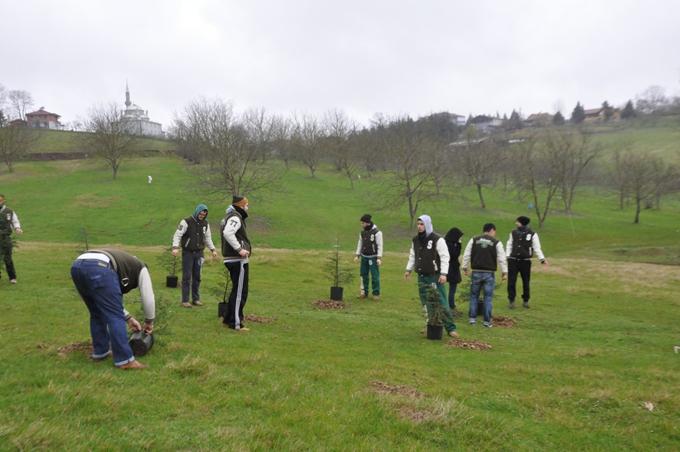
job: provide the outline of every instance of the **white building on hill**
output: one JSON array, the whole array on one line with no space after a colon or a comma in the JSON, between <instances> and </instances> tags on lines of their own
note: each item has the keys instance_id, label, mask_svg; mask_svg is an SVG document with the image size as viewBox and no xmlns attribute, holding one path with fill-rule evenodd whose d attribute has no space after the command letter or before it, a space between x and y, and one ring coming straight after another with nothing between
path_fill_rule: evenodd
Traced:
<instances>
[{"instance_id":1,"label":"white building on hill","mask_svg":"<svg viewBox=\"0 0 680 452\"><path fill-rule=\"evenodd\" d=\"M123 113L122 120L130 134L144 136L149 136L160 137L164 136L161 123L150 121L148 114L148 111L143 110L141 107L131 102L129 88L126 82L126 97L125 104L126 108Z\"/></svg>"}]
</instances>

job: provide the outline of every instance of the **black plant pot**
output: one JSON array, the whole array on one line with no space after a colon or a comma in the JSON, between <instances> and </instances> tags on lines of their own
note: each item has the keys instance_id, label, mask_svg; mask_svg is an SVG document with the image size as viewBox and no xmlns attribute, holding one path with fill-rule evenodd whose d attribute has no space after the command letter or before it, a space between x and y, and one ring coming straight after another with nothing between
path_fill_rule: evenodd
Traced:
<instances>
[{"instance_id":1,"label":"black plant pot","mask_svg":"<svg viewBox=\"0 0 680 452\"><path fill-rule=\"evenodd\" d=\"M176 288L178 285L178 277L176 276L167 276L166 279L166 287L172 288Z\"/></svg>"},{"instance_id":2,"label":"black plant pot","mask_svg":"<svg viewBox=\"0 0 680 452\"><path fill-rule=\"evenodd\" d=\"M218 317L221 318L226 318L227 316L227 309L228 305L227 303L222 301L218 303Z\"/></svg>"},{"instance_id":3,"label":"black plant pot","mask_svg":"<svg viewBox=\"0 0 680 452\"><path fill-rule=\"evenodd\" d=\"M150 351L154 343L153 334L147 334L141 331L133 333L130 337L129 344L135 356L143 356Z\"/></svg>"},{"instance_id":4,"label":"black plant pot","mask_svg":"<svg viewBox=\"0 0 680 452\"><path fill-rule=\"evenodd\" d=\"M441 325L429 325L428 323L427 328L427 339L434 340L441 340L442 338L443 330L443 326Z\"/></svg>"},{"instance_id":5,"label":"black plant pot","mask_svg":"<svg viewBox=\"0 0 680 452\"><path fill-rule=\"evenodd\" d=\"M343 288L341 287L331 287L330 290L330 299L334 301L342 301L343 299Z\"/></svg>"}]
</instances>

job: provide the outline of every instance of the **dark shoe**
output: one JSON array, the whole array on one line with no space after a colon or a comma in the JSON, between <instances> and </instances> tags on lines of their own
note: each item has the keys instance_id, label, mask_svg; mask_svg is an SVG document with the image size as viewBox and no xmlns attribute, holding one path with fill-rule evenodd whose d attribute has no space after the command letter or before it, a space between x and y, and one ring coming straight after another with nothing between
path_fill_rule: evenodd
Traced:
<instances>
[{"instance_id":1,"label":"dark shoe","mask_svg":"<svg viewBox=\"0 0 680 452\"><path fill-rule=\"evenodd\" d=\"M148 368L148 366L139 362L139 361L135 360L130 362L129 362L120 366L116 366L119 368L117 369L128 370L144 369Z\"/></svg>"},{"instance_id":2,"label":"dark shoe","mask_svg":"<svg viewBox=\"0 0 680 452\"><path fill-rule=\"evenodd\" d=\"M529 308L529 304L528 302L524 302L523 305L524 308L529 309L530 307Z\"/></svg>"},{"instance_id":3,"label":"dark shoe","mask_svg":"<svg viewBox=\"0 0 680 452\"><path fill-rule=\"evenodd\" d=\"M181 305L182 307L186 308L190 308L193 306L188 302L182 302Z\"/></svg>"},{"instance_id":4,"label":"dark shoe","mask_svg":"<svg viewBox=\"0 0 680 452\"><path fill-rule=\"evenodd\" d=\"M510 309L514 309L515 308L515 304L514 301L510 301L509 303L509 307Z\"/></svg>"},{"instance_id":5,"label":"dark shoe","mask_svg":"<svg viewBox=\"0 0 680 452\"><path fill-rule=\"evenodd\" d=\"M203 306L203 304L200 300L197 300L192 302L192 304L195 306Z\"/></svg>"}]
</instances>

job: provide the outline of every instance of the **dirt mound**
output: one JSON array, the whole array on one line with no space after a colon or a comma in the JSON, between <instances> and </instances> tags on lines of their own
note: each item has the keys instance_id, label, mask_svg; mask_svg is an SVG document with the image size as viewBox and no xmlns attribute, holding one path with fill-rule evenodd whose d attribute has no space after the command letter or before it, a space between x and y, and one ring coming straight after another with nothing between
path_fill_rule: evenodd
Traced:
<instances>
[{"instance_id":1,"label":"dirt mound","mask_svg":"<svg viewBox=\"0 0 680 452\"><path fill-rule=\"evenodd\" d=\"M506 328L511 328L515 326L516 326L517 322L513 319L509 317L501 316L494 316L493 319L493 326L495 327Z\"/></svg>"},{"instance_id":2,"label":"dirt mound","mask_svg":"<svg viewBox=\"0 0 680 452\"><path fill-rule=\"evenodd\" d=\"M58 348L57 351L58 356L62 357L66 357L69 353L80 352L88 354L88 355L92 353L92 347L91 342L87 341L88 342L78 342L66 345Z\"/></svg>"},{"instance_id":3,"label":"dirt mound","mask_svg":"<svg viewBox=\"0 0 680 452\"><path fill-rule=\"evenodd\" d=\"M452 339L447 342L447 346L464 349L475 350L488 350L493 348L490 344L479 341L473 340L468 341L460 339Z\"/></svg>"},{"instance_id":4,"label":"dirt mound","mask_svg":"<svg viewBox=\"0 0 680 452\"><path fill-rule=\"evenodd\" d=\"M424 396L421 392L414 388L404 385L394 385L380 381L376 380L369 383L373 391L377 393L382 394L398 395L405 396L409 398L420 398Z\"/></svg>"},{"instance_id":5,"label":"dirt mound","mask_svg":"<svg viewBox=\"0 0 680 452\"><path fill-rule=\"evenodd\" d=\"M333 310L340 310L346 308L343 302L331 300L318 300L313 303L316 307L320 309Z\"/></svg>"},{"instance_id":6,"label":"dirt mound","mask_svg":"<svg viewBox=\"0 0 680 452\"><path fill-rule=\"evenodd\" d=\"M273 318L255 315L253 314L248 314L245 316L245 320L249 322L257 323L262 324L268 324L273 322L276 320Z\"/></svg>"}]
</instances>

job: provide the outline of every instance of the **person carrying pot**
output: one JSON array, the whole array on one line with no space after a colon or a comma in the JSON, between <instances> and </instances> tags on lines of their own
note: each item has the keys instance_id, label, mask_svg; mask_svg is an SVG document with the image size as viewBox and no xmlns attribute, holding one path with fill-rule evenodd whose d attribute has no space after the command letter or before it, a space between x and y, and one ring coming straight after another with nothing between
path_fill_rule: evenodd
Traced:
<instances>
[{"instance_id":1,"label":"person carrying pot","mask_svg":"<svg viewBox=\"0 0 680 452\"><path fill-rule=\"evenodd\" d=\"M90 316L90 330L93 348L91 359L95 361L102 361L113 355L114 365L120 369L139 369L148 367L135 359L128 342L126 324L134 331L143 331L147 334L152 334L155 315L155 299L149 272L145 264L136 257L124 251L113 249L103 249L99 250L90 250L77 257L71 268L71 277L78 292L89 310ZM143 326L123 307L123 294L139 287L145 319Z\"/></svg>"},{"instance_id":2,"label":"person carrying pot","mask_svg":"<svg viewBox=\"0 0 680 452\"><path fill-rule=\"evenodd\" d=\"M243 310L247 300L249 285L249 258L251 254L251 243L246 230L246 220L248 216L249 202L246 197L234 195L232 201L232 205L227 208L225 218L220 222L221 236L221 246L225 266L229 272L232 286L227 305L227 312L223 319L223 323L230 328L239 331L248 331L249 329L245 327Z\"/></svg>"},{"instance_id":3,"label":"person carrying pot","mask_svg":"<svg viewBox=\"0 0 680 452\"><path fill-rule=\"evenodd\" d=\"M432 290L436 291L442 311L444 327L450 337L457 337L456 326L446 297L445 288L449 266L450 257L445 240L434 232L430 215L421 215L417 220L417 234L412 240L409 257L404 277L407 281L410 277L411 273L415 270L418 275L418 285L421 304L428 310L428 317L432 318L435 314L429 311L433 308L427 302Z\"/></svg>"},{"instance_id":4,"label":"person carrying pot","mask_svg":"<svg viewBox=\"0 0 680 452\"><path fill-rule=\"evenodd\" d=\"M354 260L356 262L360 260L360 269L361 285L359 298L363 299L367 297L369 292L371 279L372 281L372 297L375 301L380 299L380 272L379 268L382 264L383 246L383 234L373 222L371 215L366 214L361 217L360 221L362 229L360 233Z\"/></svg>"},{"instance_id":5,"label":"person carrying pot","mask_svg":"<svg viewBox=\"0 0 680 452\"><path fill-rule=\"evenodd\" d=\"M182 295L181 306L187 308L194 306L202 306L200 299L200 293L201 271L204 260L204 250L207 244L214 258L218 255L212 240L210 226L207 221L208 209L205 204L198 204L195 209L193 215L181 220L173 237L172 246L172 256L177 256L181 247L182 253ZM189 303L190 287L191 289L191 304Z\"/></svg>"}]
</instances>

